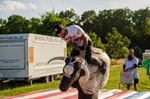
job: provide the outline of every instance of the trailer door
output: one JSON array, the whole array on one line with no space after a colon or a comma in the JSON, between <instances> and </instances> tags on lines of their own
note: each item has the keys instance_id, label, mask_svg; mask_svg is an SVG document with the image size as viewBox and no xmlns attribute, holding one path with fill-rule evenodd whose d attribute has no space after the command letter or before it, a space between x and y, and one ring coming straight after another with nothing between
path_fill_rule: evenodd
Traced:
<instances>
[{"instance_id":1,"label":"trailer door","mask_svg":"<svg viewBox=\"0 0 150 99\"><path fill-rule=\"evenodd\" d=\"M0 42L0 69L21 69L25 68L24 64L25 66L25 42L23 41L8 41L6 42Z\"/></svg>"}]
</instances>

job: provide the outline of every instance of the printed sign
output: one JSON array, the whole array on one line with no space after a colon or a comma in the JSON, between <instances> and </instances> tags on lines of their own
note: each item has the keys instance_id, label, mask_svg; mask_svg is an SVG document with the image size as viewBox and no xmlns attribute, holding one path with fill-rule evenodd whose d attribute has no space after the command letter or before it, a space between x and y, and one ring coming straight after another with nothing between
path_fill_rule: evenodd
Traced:
<instances>
[{"instance_id":1,"label":"printed sign","mask_svg":"<svg viewBox=\"0 0 150 99\"><path fill-rule=\"evenodd\" d=\"M5 69L24 68L24 57L25 59L24 54L25 54L24 51L24 42L13 42L11 43L0 43L0 69Z\"/></svg>"}]
</instances>

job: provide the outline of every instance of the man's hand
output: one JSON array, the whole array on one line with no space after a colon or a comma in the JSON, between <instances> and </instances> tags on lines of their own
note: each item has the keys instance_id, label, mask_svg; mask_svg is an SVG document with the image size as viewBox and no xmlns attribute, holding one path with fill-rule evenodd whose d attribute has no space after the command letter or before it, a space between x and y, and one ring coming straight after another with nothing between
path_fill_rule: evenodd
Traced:
<instances>
[{"instance_id":1,"label":"man's hand","mask_svg":"<svg viewBox=\"0 0 150 99\"><path fill-rule=\"evenodd\" d=\"M135 69L137 67L133 66L125 70L126 72L131 69Z\"/></svg>"},{"instance_id":2,"label":"man's hand","mask_svg":"<svg viewBox=\"0 0 150 99\"><path fill-rule=\"evenodd\" d=\"M128 72L129 69L126 69L125 72Z\"/></svg>"},{"instance_id":3,"label":"man's hand","mask_svg":"<svg viewBox=\"0 0 150 99\"><path fill-rule=\"evenodd\" d=\"M81 56L85 57L86 53L85 52L81 50L80 53Z\"/></svg>"}]
</instances>

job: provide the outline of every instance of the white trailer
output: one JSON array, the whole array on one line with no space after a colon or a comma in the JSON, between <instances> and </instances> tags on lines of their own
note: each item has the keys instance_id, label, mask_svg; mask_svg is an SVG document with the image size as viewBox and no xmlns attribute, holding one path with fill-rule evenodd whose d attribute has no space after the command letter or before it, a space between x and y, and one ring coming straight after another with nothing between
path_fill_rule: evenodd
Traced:
<instances>
[{"instance_id":1,"label":"white trailer","mask_svg":"<svg viewBox=\"0 0 150 99\"><path fill-rule=\"evenodd\" d=\"M150 49L146 49L144 53L143 54L143 60L146 60L144 59L150 58Z\"/></svg>"},{"instance_id":2,"label":"white trailer","mask_svg":"<svg viewBox=\"0 0 150 99\"><path fill-rule=\"evenodd\" d=\"M66 56L66 43L58 37L48 36L35 34L29 33L25 33L27 34L12 34L0 35L0 81L9 80L22 80L29 81L32 85L32 81L33 79L42 78L46 78L46 82L48 82L50 77L54 75L61 74L62 74L63 70L63 66L66 64L63 61L59 60L57 60L50 63L52 64L47 64L48 60L54 57L59 56Z\"/></svg>"}]
</instances>

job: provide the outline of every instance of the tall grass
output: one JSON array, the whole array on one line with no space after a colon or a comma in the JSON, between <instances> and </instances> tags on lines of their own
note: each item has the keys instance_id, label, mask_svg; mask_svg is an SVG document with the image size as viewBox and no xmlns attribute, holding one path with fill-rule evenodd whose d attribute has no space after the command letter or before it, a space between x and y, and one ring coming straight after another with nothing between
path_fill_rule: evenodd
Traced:
<instances>
[{"instance_id":1,"label":"tall grass","mask_svg":"<svg viewBox=\"0 0 150 99\"><path fill-rule=\"evenodd\" d=\"M44 83L42 83L38 81L34 81L32 86L29 86L31 85L25 82L20 82L12 83L14 82L1 83L0 86L0 98L2 97L11 96L23 93L39 90L43 90L47 89L58 88L59 82L61 80L55 80L54 82ZM120 77L120 75L119 77L121 70L122 72L122 65L111 65L110 69L110 73L108 83L102 88L109 89L119 89ZM149 91L150 91L150 82L148 78L148 76L146 76L146 70L142 67L138 68L139 79L138 90L139 91L144 91L142 90ZM127 88L125 87L121 84L120 87L121 90L125 90ZM132 91L134 89L132 85L131 88Z\"/></svg>"}]
</instances>

